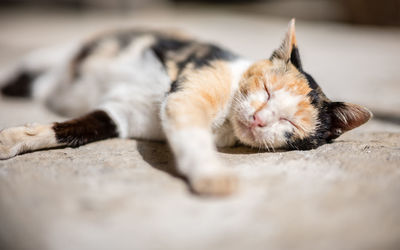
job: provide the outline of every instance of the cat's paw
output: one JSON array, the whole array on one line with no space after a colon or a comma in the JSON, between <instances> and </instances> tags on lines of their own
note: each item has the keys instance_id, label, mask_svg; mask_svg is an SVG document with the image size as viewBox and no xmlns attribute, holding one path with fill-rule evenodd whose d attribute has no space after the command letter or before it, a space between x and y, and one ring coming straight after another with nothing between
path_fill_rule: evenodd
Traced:
<instances>
[{"instance_id":1,"label":"cat's paw","mask_svg":"<svg viewBox=\"0 0 400 250\"><path fill-rule=\"evenodd\" d=\"M9 158L14 157L17 153L18 155L18 146L14 139L15 137L15 131L11 129L3 129L5 130L0 130L0 160L8 159Z\"/></svg>"},{"instance_id":2,"label":"cat's paw","mask_svg":"<svg viewBox=\"0 0 400 250\"><path fill-rule=\"evenodd\" d=\"M17 155L18 154L18 150L16 150L13 148L8 147L6 146L0 145L0 160L5 160L13 157Z\"/></svg>"},{"instance_id":3,"label":"cat's paw","mask_svg":"<svg viewBox=\"0 0 400 250\"><path fill-rule=\"evenodd\" d=\"M2 160L10 158L14 155L10 154L10 151L8 147L1 145L1 141L0 144L0 160Z\"/></svg>"},{"instance_id":4,"label":"cat's paw","mask_svg":"<svg viewBox=\"0 0 400 250\"><path fill-rule=\"evenodd\" d=\"M0 160L11 158L15 156L20 153L35 149L35 145L40 143L41 135L44 127L37 124L28 124L24 126L13 127L2 130L0 130Z\"/></svg>"},{"instance_id":5,"label":"cat's paw","mask_svg":"<svg viewBox=\"0 0 400 250\"><path fill-rule=\"evenodd\" d=\"M218 172L196 176L190 180L191 187L194 192L200 195L211 196L226 196L234 193L238 188L239 180L237 176L232 172L227 170L223 170Z\"/></svg>"}]
</instances>

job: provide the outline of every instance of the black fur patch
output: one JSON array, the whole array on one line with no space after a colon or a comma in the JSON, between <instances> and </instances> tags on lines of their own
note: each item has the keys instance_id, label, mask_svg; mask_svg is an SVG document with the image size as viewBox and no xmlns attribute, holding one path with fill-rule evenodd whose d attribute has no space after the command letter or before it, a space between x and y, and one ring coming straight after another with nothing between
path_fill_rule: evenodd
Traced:
<instances>
[{"instance_id":1,"label":"black fur patch","mask_svg":"<svg viewBox=\"0 0 400 250\"><path fill-rule=\"evenodd\" d=\"M181 88L180 82L181 83L183 80L184 82L185 77L181 76L180 78L172 82L169 93L171 93L179 91Z\"/></svg>"},{"instance_id":2,"label":"black fur patch","mask_svg":"<svg viewBox=\"0 0 400 250\"><path fill-rule=\"evenodd\" d=\"M319 86L311 75L303 71L301 72L305 75L308 82L309 87L312 89L318 89L319 87Z\"/></svg>"},{"instance_id":3,"label":"black fur patch","mask_svg":"<svg viewBox=\"0 0 400 250\"><path fill-rule=\"evenodd\" d=\"M338 136L334 137L331 130L332 126L332 117L330 113L329 106L331 102L325 95L322 91L320 87L311 75L307 73L302 70L299 71L306 77L309 86L312 90L309 92L308 96L310 97L311 103L318 111L318 124L313 133L308 138L293 140L295 141L288 140L289 149L307 150L316 148L322 145L330 142Z\"/></svg>"},{"instance_id":4,"label":"black fur patch","mask_svg":"<svg viewBox=\"0 0 400 250\"><path fill-rule=\"evenodd\" d=\"M237 56L226 50L220 48L213 45L207 45L209 49L207 53L201 56L196 55L196 51L190 54L185 60L180 62L177 64L178 70L178 80L174 81L172 84L170 92L175 92L179 90L179 83L183 82L185 79L184 75L181 74L187 65L193 64L196 69L204 67L210 66L213 61L218 60L222 60L229 61L234 60Z\"/></svg>"},{"instance_id":5,"label":"black fur patch","mask_svg":"<svg viewBox=\"0 0 400 250\"><path fill-rule=\"evenodd\" d=\"M176 80L172 82L171 87L169 92L172 93L172 92L176 92L178 89L178 85L177 80Z\"/></svg>"},{"instance_id":6,"label":"black fur patch","mask_svg":"<svg viewBox=\"0 0 400 250\"><path fill-rule=\"evenodd\" d=\"M60 123L54 123L53 129L56 135L56 139L58 143L65 144L68 146L75 147L92 142L118 136L117 128L113 120L109 117L107 113L99 110L79 118L64 122Z\"/></svg>"},{"instance_id":7,"label":"black fur patch","mask_svg":"<svg viewBox=\"0 0 400 250\"><path fill-rule=\"evenodd\" d=\"M13 79L9 82L5 84L5 85L1 90L2 94L6 96L21 97L29 97L31 96L32 86L33 82L37 75L37 74L32 73L27 71L23 71L20 73Z\"/></svg>"},{"instance_id":8,"label":"black fur patch","mask_svg":"<svg viewBox=\"0 0 400 250\"><path fill-rule=\"evenodd\" d=\"M302 71L302 65L299 52L298 48L295 46L293 46L290 59L291 63L298 69L301 71Z\"/></svg>"},{"instance_id":9,"label":"black fur patch","mask_svg":"<svg viewBox=\"0 0 400 250\"><path fill-rule=\"evenodd\" d=\"M156 43L155 43L151 48L160 61L165 65L167 58L167 54L173 52L175 52L184 48L190 45L192 41L186 40L178 40L170 38L159 36Z\"/></svg>"},{"instance_id":10,"label":"black fur patch","mask_svg":"<svg viewBox=\"0 0 400 250\"><path fill-rule=\"evenodd\" d=\"M188 65L193 65L195 69L211 65L212 62L216 60L224 60L229 61L234 60L238 56L229 51L211 44L201 43L191 40L180 40L167 37L158 36L158 40L151 48L157 57L164 66L165 68L168 61L172 61L176 66L178 71L177 74L177 80L172 81L170 93L179 90L179 83L185 79L182 73ZM185 51L187 48L190 52Z\"/></svg>"},{"instance_id":11,"label":"black fur patch","mask_svg":"<svg viewBox=\"0 0 400 250\"><path fill-rule=\"evenodd\" d=\"M208 44L207 43L208 52L205 54L201 56L197 56L195 52L190 55L187 59L187 60L181 63L183 68L186 64L190 63L194 63L195 68L200 68L206 66L210 66L211 62L212 62L216 60L220 60L231 61L238 57L237 56L231 52L225 49L223 49L214 45Z\"/></svg>"},{"instance_id":12,"label":"black fur patch","mask_svg":"<svg viewBox=\"0 0 400 250\"><path fill-rule=\"evenodd\" d=\"M319 113L318 117L319 123L314 133L307 138L294 140L288 143L289 148L293 149L302 150L307 150L316 148L324 144L332 142L333 137L331 132L332 122L331 116L329 113L328 108L329 102L323 101L319 108Z\"/></svg>"},{"instance_id":13,"label":"black fur patch","mask_svg":"<svg viewBox=\"0 0 400 250\"><path fill-rule=\"evenodd\" d=\"M293 133L291 132L285 132L284 135L287 140L290 140L293 135Z\"/></svg>"},{"instance_id":14,"label":"black fur patch","mask_svg":"<svg viewBox=\"0 0 400 250\"><path fill-rule=\"evenodd\" d=\"M345 109L346 107L346 105L342 102L330 102L328 106L328 114L330 114L331 118L331 128L330 133L331 131L331 136L329 136L333 139L335 139L344 133L343 129L348 125L342 121L343 120L338 119L336 115L334 115L336 109Z\"/></svg>"},{"instance_id":15,"label":"black fur patch","mask_svg":"<svg viewBox=\"0 0 400 250\"><path fill-rule=\"evenodd\" d=\"M320 87L311 75L303 71L300 72L306 77L309 86L312 90L309 92L308 96L309 96L311 100L311 104L318 109L320 109L322 104L323 103L329 101L329 100L322 91L322 90Z\"/></svg>"}]
</instances>

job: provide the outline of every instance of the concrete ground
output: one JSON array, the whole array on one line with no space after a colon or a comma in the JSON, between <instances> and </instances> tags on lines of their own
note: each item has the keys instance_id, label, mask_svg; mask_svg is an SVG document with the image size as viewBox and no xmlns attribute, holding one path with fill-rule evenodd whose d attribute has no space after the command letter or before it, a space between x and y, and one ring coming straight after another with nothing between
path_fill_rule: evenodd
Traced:
<instances>
[{"instance_id":1,"label":"concrete ground","mask_svg":"<svg viewBox=\"0 0 400 250\"><path fill-rule=\"evenodd\" d=\"M400 53L400 30L348 26L330 23L314 23L298 20L297 25L298 40L305 69L313 74L328 96L333 99L363 104L374 112L376 118L360 128L346 134L333 143L311 151L271 152L260 152L244 148L222 149L219 155L241 178L239 193L227 198L201 198L190 193L184 180L177 177L174 167L173 157L164 143L116 139L93 143L74 149L70 148L49 150L25 154L0 162L0 249L274 249L400 249L400 75L398 57ZM9 10L0 12L0 67L4 68L32 49L76 39L105 28L127 26L179 27L203 39L215 41L252 58L266 58L278 46L289 20L202 9L166 9L124 13L78 13L32 10L28 12ZM29 101L2 98L0 102L0 128L32 122L47 122L64 119L45 110L40 104Z\"/></svg>"}]
</instances>

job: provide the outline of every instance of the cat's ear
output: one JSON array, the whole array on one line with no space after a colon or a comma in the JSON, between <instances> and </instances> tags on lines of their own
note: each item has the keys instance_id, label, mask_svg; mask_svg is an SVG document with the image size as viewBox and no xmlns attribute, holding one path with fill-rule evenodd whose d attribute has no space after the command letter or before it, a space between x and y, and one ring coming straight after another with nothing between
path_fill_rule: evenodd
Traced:
<instances>
[{"instance_id":1,"label":"cat's ear","mask_svg":"<svg viewBox=\"0 0 400 250\"><path fill-rule=\"evenodd\" d=\"M363 107L359 105L349 103L337 102L331 102L328 107L328 112L331 117L332 124L331 127L332 139L336 138L345 132L353 129L360 126L368 121L372 117L372 113L368 109Z\"/></svg>"},{"instance_id":2,"label":"cat's ear","mask_svg":"<svg viewBox=\"0 0 400 250\"><path fill-rule=\"evenodd\" d=\"M294 66L300 70L302 70L302 66L299 51L297 45L297 43L295 31L295 20L294 18L290 21L289 25L288 30L283 41L281 45L278 49L274 51L269 60L273 60L275 58L283 60L287 63L291 62Z\"/></svg>"}]
</instances>

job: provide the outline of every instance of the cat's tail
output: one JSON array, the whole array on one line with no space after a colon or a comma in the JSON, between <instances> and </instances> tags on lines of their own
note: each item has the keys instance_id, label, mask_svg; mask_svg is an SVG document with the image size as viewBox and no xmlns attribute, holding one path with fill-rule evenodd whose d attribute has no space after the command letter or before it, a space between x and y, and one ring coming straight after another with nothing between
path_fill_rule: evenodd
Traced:
<instances>
[{"instance_id":1,"label":"cat's tail","mask_svg":"<svg viewBox=\"0 0 400 250\"><path fill-rule=\"evenodd\" d=\"M75 46L73 45L64 46L60 46L49 48L36 50L24 57L16 64L5 69L0 69L0 95L12 97L18 97L31 98L35 99L39 96L47 95L48 90L54 85L56 84L60 67L65 64L71 54Z\"/></svg>"},{"instance_id":2,"label":"cat's tail","mask_svg":"<svg viewBox=\"0 0 400 250\"><path fill-rule=\"evenodd\" d=\"M5 96L16 97L23 97L28 98L32 97L32 90L34 81L38 77L39 73L18 67L18 68L13 69L8 72L2 72L2 75L0 79L0 90L1 94Z\"/></svg>"}]
</instances>

